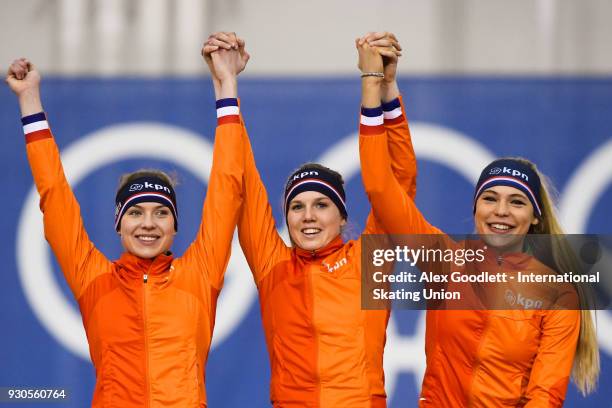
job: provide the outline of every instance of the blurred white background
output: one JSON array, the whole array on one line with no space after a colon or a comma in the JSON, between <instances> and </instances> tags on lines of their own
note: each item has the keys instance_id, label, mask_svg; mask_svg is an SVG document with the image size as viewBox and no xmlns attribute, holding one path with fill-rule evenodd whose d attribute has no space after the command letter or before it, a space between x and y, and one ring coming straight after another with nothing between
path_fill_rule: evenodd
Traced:
<instances>
[{"instance_id":1,"label":"blurred white background","mask_svg":"<svg viewBox=\"0 0 612 408\"><path fill-rule=\"evenodd\" d=\"M46 73L73 75L199 75L204 73L198 50L208 33L218 30L235 31L247 40L247 46L253 57L248 70L249 75L310 75L351 74L356 72L353 39L366 31L385 30L396 33L405 50L400 72L406 74L515 74L607 75L612 73L612 1L608 0L314 0L307 1L248 0L31 0L5 1L0 14L1 49L0 58L6 64L15 57L28 56Z\"/></svg>"}]
</instances>

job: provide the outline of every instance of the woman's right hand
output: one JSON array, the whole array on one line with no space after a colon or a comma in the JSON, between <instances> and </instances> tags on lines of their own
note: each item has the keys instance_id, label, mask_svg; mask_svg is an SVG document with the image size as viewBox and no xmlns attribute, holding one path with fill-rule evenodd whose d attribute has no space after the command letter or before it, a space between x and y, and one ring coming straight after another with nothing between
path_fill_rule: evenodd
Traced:
<instances>
[{"instance_id":1,"label":"woman's right hand","mask_svg":"<svg viewBox=\"0 0 612 408\"><path fill-rule=\"evenodd\" d=\"M245 49L245 41L232 32L218 32L210 35L203 47L202 54L215 80L221 81L235 79L245 68L250 56Z\"/></svg>"},{"instance_id":2,"label":"woman's right hand","mask_svg":"<svg viewBox=\"0 0 612 408\"><path fill-rule=\"evenodd\" d=\"M362 73L383 73L383 60L381 54L377 48L371 46L366 42L358 38L355 42L359 57L358 62L358 67Z\"/></svg>"},{"instance_id":3,"label":"woman's right hand","mask_svg":"<svg viewBox=\"0 0 612 408\"><path fill-rule=\"evenodd\" d=\"M7 72L6 81L10 89L19 97L25 94L25 93L38 92L41 79L39 72L33 66L27 58L20 58L13 61L9 67Z\"/></svg>"},{"instance_id":4,"label":"woman's right hand","mask_svg":"<svg viewBox=\"0 0 612 408\"><path fill-rule=\"evenodd\" d=\"M11 90L16 94L18 98L22 116L26 116L43 111L40 99L40 87L41 77L39 73L30 61L25 58L19 58L12 62L7 71L6 82Z\"/></svg>"}]
</instances>

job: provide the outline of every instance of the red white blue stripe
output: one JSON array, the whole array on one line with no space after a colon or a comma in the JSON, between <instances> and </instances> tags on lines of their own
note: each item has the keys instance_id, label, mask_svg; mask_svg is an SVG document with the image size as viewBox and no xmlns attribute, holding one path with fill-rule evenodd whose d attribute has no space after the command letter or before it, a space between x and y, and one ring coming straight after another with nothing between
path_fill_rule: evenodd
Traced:
<instances>
[{"instance_id":1,"label":"red white blue stripe","mask_svg":"<svg viewBox=\"0 0 612 408\"><path fill-rule=\"evenodd\" d=\"M23 117L21 120L22 121L23 129L25 135L39 131L49 129L49 125L46 119L46 116L44 112L39 112L39 113Z\"/></svg>"},{"instance_id":2,"label":"red white blue stripe","mask_svg":"<svg viewBox=\"0 0 612 408\"><path fill-rule=\"evenodd\" d=\"M286 197L290 197L293 191L300 186L307 184L316 184L321 185L330 190L335 195L346 209L346 205L345 201L336 189L330 184L318 179L305 179L295 184L286 194ZM285 202L285 209L289 203Z\"/></svg>"},{"instance_id":3,"label":"red white blue stripe","mask_svg":"<svg viewBox=\"0 0 612 408\"><path fill-rule=\"evenodd\" d=\"M165 205L172 209L173 214L177 214L176 209L170 197L163 194L151 192L143 192L132 196L123 203L121 209L115 218L115 228L117 230L118 224L126 210L126 209L130 207L130 203L136 200L139 200L139 202L145 202L141 199L146 198L152 198L161 199ZM155 202L160 202L156 200Z\"/></svg>"},{"instance_id":4,"label":"red white blue stripe","mask_svg":"<svg viewBox=\"0 0 612 408\"><path fill-rule=\"evenodd\" d=\"M535 195L529 185L515 178L499 176L497 177L493 177L484 182L476 192L475 197L478 197L482 191L492 185L500 185L500 183L504 183L504 185L508 185L513 186L517 188L527 194L529 199L536 209L536 212L540 215L542 214L541 210Z\"/></svg>"},{"instance_id":5,"label":"red white blue stripe","mask_svg":"<svg viewBox=\"0 0 612 408\"><path fill-rule=\"evenodd\" d=\"M374 108L367 108L363 107L361 108L360 123L360 133L365 134L371 134L380 133L384 131L383 124L384 124L384 120L382 107L378 107Z\"/></svg>"},{"instance_id":6,"label":"red white blue stripe","mask_svg":"<svg viewBox=\"0 0 612 408\"><path fill-rule=\"evenodd\" d=\"M21 120L26 141L26 144L36 141L46 139L52 137L49 125L47 121L46 116L44 112L40 112L35 114L34 114L23 117Z\"/></svg>"},{"instance_id":7,"label":"red white blue stripe","mask_svg":"<svg viewBox=\"0 0 612 408\"><path fill-rule=\"evenodd\" d=\"M389 121L393 121L399 118L403 115L401 106L399 98L396 98L391 101L383 104L382 106L385 123Z\"/></svg>"},{"instance_id":8,"label":"red white blue stripe","mask_svg":"<svg viewBox=\"0 0 612 408\"><path fill-rule=\"evenodd\" d=\"M224 98L216 101L216 111L218 122L218 126L226 123L240 123L240 113L238 99L236 98Z\"/></svg>"}]
</instances>

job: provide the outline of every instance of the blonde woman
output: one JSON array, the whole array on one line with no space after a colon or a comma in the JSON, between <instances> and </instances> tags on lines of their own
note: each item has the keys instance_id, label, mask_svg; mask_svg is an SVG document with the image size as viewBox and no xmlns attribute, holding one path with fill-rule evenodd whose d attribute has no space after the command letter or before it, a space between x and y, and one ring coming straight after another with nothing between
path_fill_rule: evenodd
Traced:
<instances>
[{"instance_id":1,"label":"blonde woman","mask_svg":"<svg viewBox=\"0 0 612 408\"><path fill-rule=\"evenodd\" d=\"M595 387L599 371L599 355L592 318L589 310L431 310L427 311L426 346L427 365L419 402L420 407L561 407L571 375L582 394L589 394ZM492 162L483 170L474 193L474 221L477 234L488 236L493 248L486 254L499 271L515 272L519 268L543 268L542 264L521 250L527 234L562 234L550 197L546 180L532 163L524 159L506 158ZM387 135L382 127L363 123L360 132L360 151L363 181L375 215L386 232L396 234L444 234L425 219L410 196L405 193L394 176L387 146ZM361 63L368 65L368 70L382 72L383 64L381 56L366 42L358 45ZM380 87L369 85L362 94L363 109L380 109ZM555 267L562 268L564 263L556 257ZM510 169L500 176L499 169Z\"/></svg>"}]
</instances>

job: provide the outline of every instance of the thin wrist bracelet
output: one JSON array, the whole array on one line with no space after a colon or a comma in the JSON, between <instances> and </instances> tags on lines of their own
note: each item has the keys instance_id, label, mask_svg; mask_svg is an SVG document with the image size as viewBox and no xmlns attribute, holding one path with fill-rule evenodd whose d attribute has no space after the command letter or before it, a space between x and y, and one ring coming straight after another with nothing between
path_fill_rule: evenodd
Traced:
<instances>
[{"instance_id":1,"label":"thin wrist bracelet","mask_svg":"<svg viewBox=\"0 0 612 408\"><path fill-rule=\"evenodd\" d=\"M382 72L362 72L361 74L361 78L368 77L375 77L384 78L384 73Z\"/></svg>"}]
</instances>

